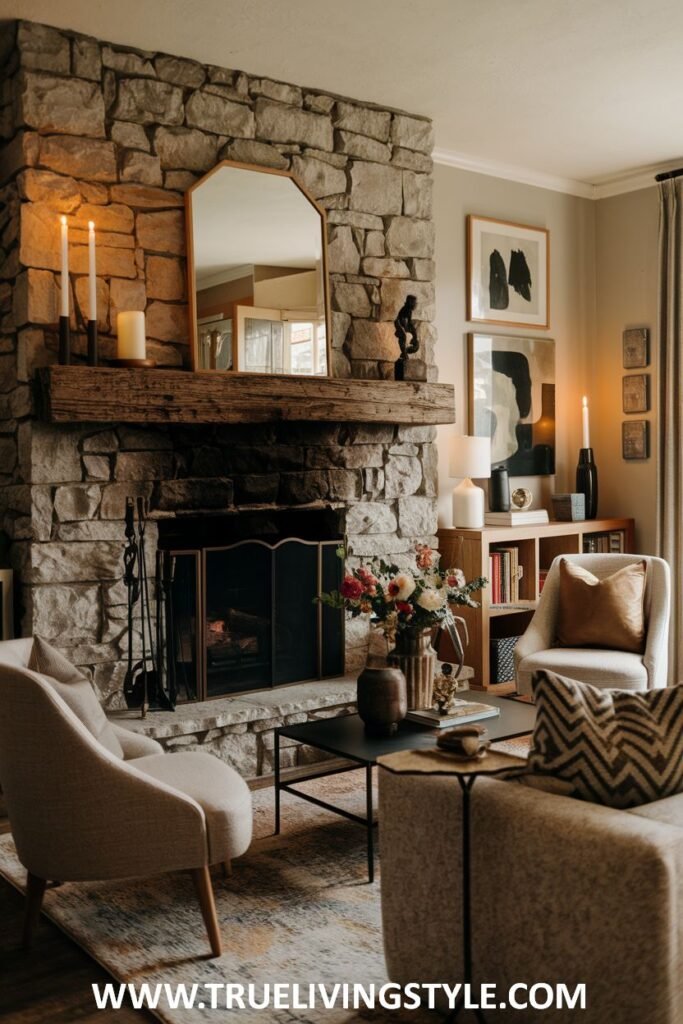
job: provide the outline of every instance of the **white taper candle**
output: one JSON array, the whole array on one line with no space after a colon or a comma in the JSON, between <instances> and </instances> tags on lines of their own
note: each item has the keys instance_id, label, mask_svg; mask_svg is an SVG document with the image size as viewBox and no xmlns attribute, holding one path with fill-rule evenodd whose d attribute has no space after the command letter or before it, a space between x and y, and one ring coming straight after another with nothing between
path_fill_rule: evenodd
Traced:
<instances>
[{"instance_id":1,"label":"white taper candle","mask_svg":"<svg viewBox=\"0 0 683 1024\"><path fill-rule=\"evenodd\" d=\"M95 226L93 221L89 221L88 227L89 229L88 239L89 253L89 309L88 316L89 320L97 320L96 276L95 230Z\"/></svg>"},{"instance_id":2,"label":"white taper candle","mask_svg":"<svg viewBox=\"0 0 683 1024\"><path fill-rule=\"evenodd\" d=\"M586 396L583 396L582 403L582 417L583 439L582 448L590 448L589 414L588 405L588 400Z\"/></svg>"},{"instance_id":3,"label":"white taper candle","mask_svg":"<svg viewBox=\"0 0 683 1024\"><path fill-rule=\"evenodd\" d=\"M68 254L68 228L66 216L62 215L60 218L61 232L61 285L60 308L60 316L69 316L69 277Z\"/></svg>"}]
</instances>

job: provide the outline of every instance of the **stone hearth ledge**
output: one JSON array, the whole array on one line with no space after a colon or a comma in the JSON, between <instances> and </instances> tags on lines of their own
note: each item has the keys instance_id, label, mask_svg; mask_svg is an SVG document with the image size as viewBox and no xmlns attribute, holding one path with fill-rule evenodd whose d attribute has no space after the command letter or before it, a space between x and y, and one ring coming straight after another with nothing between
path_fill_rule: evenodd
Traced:
<instances>
[{"instance_id":1,"label":"stone hearth ledge","mask_svg":"<svg viewBox=\"0 0 683 1024\"><path fill-rule=\"evenodd\" d=\"M267 721L269 730L285 724L285 720L295 715L297 721L305 721L311 713L337 708L344 709L355 704L357 676L344 676L309 682L199 702L178 704L175 711L150 711L146 719L141 719L137 710L110 712L109 716L118 724L135 732L150 736L160 741L241 725L253 727L253 723Z\"/></svg>"},{"instance_id":2,"label":"stone hearth ledge","mask_svg":"<svg viewBox=\"0 0 683 1024\"><path fill-rule=\"evenodd\" d=\"M111 717L121 726L156 739L166 751L198 751L214 754L248 779L271 775L274 770L274 729L285 724L298 724L311 720L350 714L356 710L356 676L348 676L309 682L195 703L179 704L175 712L150 712L145 720L140 719L138 711L111 712ZM283 738L280 755L280 764L283 769L302 767L328 759L331 755Z\"/></svg>"},{"instance_id":3,"label":"stone hearth ledge","mask_svg":"<svg viewBox=\"0 0 683 1024\"><path fill-rule=\"evenodd\" d=\"M120 725L134 732L155 738L167 752L195 750L211 753L220 758L248 779L271 775L274 769L274 730L280 726L351 714L356 711L356 675L346 675L319 681L314 681L195 703L179 704L175 712L151 712L143 721L136 710L110 712L110 717ZM281 742L280 765L282 769L299 768L330 759L332 755L284 737ZM473 677L473 670L465 665L461 675L463 681Z\"/></svg>"}]
</instances>

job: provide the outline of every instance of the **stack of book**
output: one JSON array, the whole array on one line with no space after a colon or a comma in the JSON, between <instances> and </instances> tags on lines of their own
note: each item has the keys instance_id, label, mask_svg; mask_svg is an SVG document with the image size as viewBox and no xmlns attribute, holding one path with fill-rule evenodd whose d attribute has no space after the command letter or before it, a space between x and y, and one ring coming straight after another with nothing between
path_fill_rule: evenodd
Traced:
<instances>
[{"instance_id":1,"label":"stack of book","mask_svg":"<svg viewBox=\"0 0 683 1024\"><path fill-rule=\"evenodd\" d=\"M584 536L584 553L624 553L624 535L623 531L612 531L608 533L601 533L588 536Z\"/></svg>"},{"instance_id":2,"label":"stack of book","mask_svg":"<svg viewBox=\"0 0 683 1024\"><path fill-rule=\"evenodd\" d=\"M454 699L448 712L444 715L433 709L424 709L412 710L407 713L407 719L424 725L428 725L440 729L461 725L500 715L499 707L483 703L468 701L461 699Z\"/></svg>"},{"instance_id":3,"label":"stack of book","mask_svg":"<svg viewBox=\"0 0 683 1024\"><path fill-rule=\"evenodd\" d=\"M489 573L491 601L492 605L507 604L513 604L520 601L519 584L523 574L523 568L519 563L519 549L515 546L499 547L490 552L489 561Z\"/></svg>"},{"instance_id":4,"label":"stack of book","mask_svg":"<svg viewBox=\"0 0 683 1024\"><path fill-rule=\"evenodd\" d=\"M485 526L501 527L518 526L537 524L546 524L550 521L546 509L528 509L523 511L493 512L489 512L485 514Z\"/></svg>"}]
</instances>

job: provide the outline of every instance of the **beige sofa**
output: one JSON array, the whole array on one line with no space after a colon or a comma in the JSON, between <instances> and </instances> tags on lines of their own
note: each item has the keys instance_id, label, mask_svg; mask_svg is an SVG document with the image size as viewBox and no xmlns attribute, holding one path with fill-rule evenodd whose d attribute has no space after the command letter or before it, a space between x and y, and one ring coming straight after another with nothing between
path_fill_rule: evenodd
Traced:
<instances>
[{"instance_id":1,"label":"beige sofa","mask_svg":"<svg viewBox=\"0 0 683 1024\"><path fill-rule=\"evenodd\" d=\"M563 1024L578 1021L590 1024L679 1024L683 1021L683 794L626 812L532 789L524 784L481 777L474 785L471 802L473 950L474 981L497 983L499 996L512 984L544 982L587 985L587 1010L497 1010L490 1019L503 1022ZM386 963L390 978L397 982L460 982L463 977L462 938L461 794L456 778L398 775L379 769L382 910Z\"/></svg>"},{"instance_id":2,"label":"beige sofa","mask_svg":"<svg viewBox=\"0 0 683 1024\"><path fill-rule=\"evenodd\" d=\"M221 943L209 870L210 865L228 864L247 850L251 841L252 811L250 790L238 774L214 756L198 753L165 754L154 740L138 736L106 720L89 683L76 671L56 688L46 674L29 669L34 640L24 639L0 643L0 776L17 853L28 874L25 942L29 941L48 881L106 880L189 870L195 882L213 954L220 955ZM52 651L58 668L60 654Z\"/></svg>"}]
</instances>

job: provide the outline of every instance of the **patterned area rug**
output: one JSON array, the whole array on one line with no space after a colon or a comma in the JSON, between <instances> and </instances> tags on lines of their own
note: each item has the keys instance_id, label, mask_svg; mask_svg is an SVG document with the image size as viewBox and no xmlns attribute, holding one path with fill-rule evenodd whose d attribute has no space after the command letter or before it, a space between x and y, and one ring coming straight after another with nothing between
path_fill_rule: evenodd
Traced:
<instances>
[{"instance_id":1,"label":"patterned area rug","mask_svg":"<svg viewBox=\"0 0 683 1024\"><path fill-rule=\"evenodd\" d=\"M255 983L260 994L263 983L351 983L380 986L386 982L381 930L379 882L368 886L364 829L284 793L282 805L282 835L273 837L273 789L254 792L255 840L247 856L235 862L232 878L214 877L216 904L224 942L224 953L218 960L207 958L207 941L191 880L185 874L122 882L66 884L45 894L45 909L50 918L119 981L138 984ZM163 1000L155 1015L166 1024L204 1024L209 1021L239 1020L261 1024L350 1024L363 1021L437 1024L442 1015L427 1011L336 1010L210 1010L171 1008ZM354 772L304 784L303 789L361 815L366 807L360 773ZM10 835L0 838L0 873L19 889L24 887L25 872L17 860ZM517 740L495 746L525 756L526 742Z\"/></svg>"}]
</instances>

